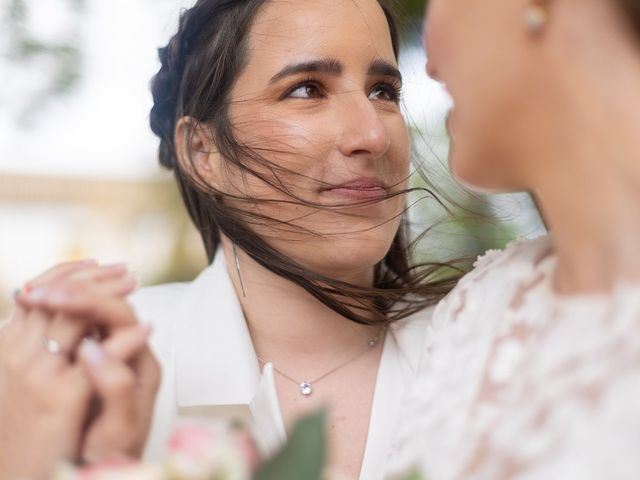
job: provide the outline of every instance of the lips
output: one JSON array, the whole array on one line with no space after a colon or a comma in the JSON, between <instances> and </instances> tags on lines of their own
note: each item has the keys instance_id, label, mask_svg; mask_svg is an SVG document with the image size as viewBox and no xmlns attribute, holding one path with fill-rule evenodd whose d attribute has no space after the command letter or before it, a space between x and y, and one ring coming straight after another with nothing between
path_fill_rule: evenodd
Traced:
<instances>
[{"instance_id":1,"label":"lips","mask_svg":"<svg viewBox=\"0 0 640 480\"><path fill-rule=\"evenodd\" d=\"M322 193L326 193L352 200L367 200L380 199L387 196L387 188L383 182L374 178L359 178L341 184L324 189Z\"/></svg>"}]
</instances>

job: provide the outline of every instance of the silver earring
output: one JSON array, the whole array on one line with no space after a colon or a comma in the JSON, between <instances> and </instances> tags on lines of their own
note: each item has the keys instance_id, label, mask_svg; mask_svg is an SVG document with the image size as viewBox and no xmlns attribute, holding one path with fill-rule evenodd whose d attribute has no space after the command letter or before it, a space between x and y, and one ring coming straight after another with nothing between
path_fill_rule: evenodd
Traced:
<instances>
[{"instance_id":1,"label":"silver earring","mask_svg":"<svg viewBox=\"0 0 640 480\"><path fill-rule=\"evenodd\" d=\"M535 35L543 31L547 25L549 20L549 13L540 3L533 1L527 5L523 14L523 19L525 26L530 33Z\"/></svg>"},{"instance_id":2,"label":"silver earring","mask_svg":"<svg viewBox=\"0 0 640 480\"><path fill-rule=\"evenodd\" d=\"M246 293L242 278L240 267L239 257L238 257L236 245L237 244L233 243L233 251L235 263L236 271L243 295L246 299Z\"/></svg>"}]
</instances>

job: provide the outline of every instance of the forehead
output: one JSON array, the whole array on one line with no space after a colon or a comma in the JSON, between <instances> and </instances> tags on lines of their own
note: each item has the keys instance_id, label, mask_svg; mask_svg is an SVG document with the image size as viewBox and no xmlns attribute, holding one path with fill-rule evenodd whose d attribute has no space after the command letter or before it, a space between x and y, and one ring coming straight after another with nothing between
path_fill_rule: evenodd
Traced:
<instances>
[{"instance_id":1,"label":"forehead","mask_svg":"<svg viewBox=\"0 0 640 480\"><path fill-rule=\"evenodd\" d=\"M341 61L346 65L357 61L368 62L375 58L386 60L393 64L395 60L389 26L383 10L377 0L269 0L263 7L256 17L249 36L249 63L269 63L274 69L297 60L307 60L311 57L332 57Z\"/></svg>"}]
</instances>

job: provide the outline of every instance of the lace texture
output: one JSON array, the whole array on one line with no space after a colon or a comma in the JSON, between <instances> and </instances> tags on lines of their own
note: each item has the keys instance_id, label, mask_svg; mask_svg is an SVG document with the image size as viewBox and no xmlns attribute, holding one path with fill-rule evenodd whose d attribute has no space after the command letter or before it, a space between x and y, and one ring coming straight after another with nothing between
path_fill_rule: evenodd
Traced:
<instances>
[{"instance_id":1,"label":"lace texture","mask_svg":"<svg viewBox=\"0 0 640 480\"><path fill-rule=\"evenodd\" d=\"M407 399L390 462L390 476L417 465L428 480L573 479L640 479L640 286L624 285L609 295L561 297L552 292L551 277L555 262L547 237L532 241L517 241L502 252L490 251L476 262L476 267L436 309L415 388Z\"/></svg>"}]
</instances>

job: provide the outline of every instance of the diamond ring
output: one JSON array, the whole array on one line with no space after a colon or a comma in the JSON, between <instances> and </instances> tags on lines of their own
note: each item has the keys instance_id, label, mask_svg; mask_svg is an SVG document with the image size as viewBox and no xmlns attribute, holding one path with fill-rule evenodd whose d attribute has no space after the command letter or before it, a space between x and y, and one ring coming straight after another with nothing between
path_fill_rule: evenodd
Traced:
<instances>
[{"instance_id":1,"label":"diamond ring","mask_svg":"<svg viewBox=\"0 0 640 480\"><path fill-rule=\"evenodd\" d=\"M59 342L48 337L44 337L44 347L46 351L54 355L69 355L62 347Z\"/></svg>"}]
</instances>

